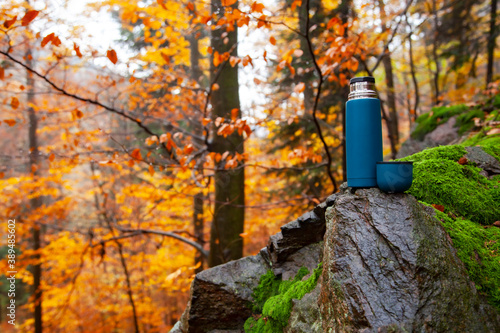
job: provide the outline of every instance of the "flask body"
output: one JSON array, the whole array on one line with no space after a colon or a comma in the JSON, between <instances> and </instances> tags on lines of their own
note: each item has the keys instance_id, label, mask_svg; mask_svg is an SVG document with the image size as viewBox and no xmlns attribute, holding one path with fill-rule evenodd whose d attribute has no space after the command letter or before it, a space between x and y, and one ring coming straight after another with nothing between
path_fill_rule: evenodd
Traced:
<instances>
[{"instance_id":1,"label":"flask body","mask_svg":"<svg viewBox=\"0 0 500 333\"><path fill-rule=\"evenodd\" d=\"M376 170L376 163L383 160L382 131L380 105L380 100L377 98L358 98L347 101L346 106L346 155L347 177L348 187L362 188L373 187L377 187Z\"/></svg>"}]
</instances>

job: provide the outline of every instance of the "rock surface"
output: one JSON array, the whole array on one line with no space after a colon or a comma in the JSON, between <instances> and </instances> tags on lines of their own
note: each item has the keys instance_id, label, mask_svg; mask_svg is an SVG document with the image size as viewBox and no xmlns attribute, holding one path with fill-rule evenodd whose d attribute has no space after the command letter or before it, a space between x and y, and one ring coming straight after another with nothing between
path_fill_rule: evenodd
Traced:
<instances>
[{"instance_id":1,"label":"rock surface","mask_svg":"<svg viewBox=\"0 0 500 333\"><path fill-rule=\"evenodd\" d=\"M318 206L314 210L283 226L278 234L271 236L268 247L261 250L258 255L244 258L203 271L196 275L191 287L191 297L186 309L180 320L172 329L170 333L192 332L227 333L243 332L243 325L246 319L252 314L249 306L253 300L252 295L253 290L258 284L261 276L271 268L275 275L281 275L284 280L294 277L301 267L307 267L311 273L322 260L323 247L321 242L325 232L325 212L328 207L334 204L336 195L332 195L324 202Z\"/></svg>"},{"instance_id":2,"label":"rock surface","mask_svg":"<svg viewBox=\"0 0 500 333\"><path fill-rule=\"evenodd\" d=\"M473 162L480 168L484 170L486 174L485 176L490 177L494 175L500 174L500 162L490 155L484 151L482 147L478 146L465 147L468 153L465 156L467 159Z\"/></svg>"},{"instance_id":3,"label":"rock surface","mask_svg":"<svg viewBox=\"0 0 500 333\"><path fill-rule=\"evenodd\" d=\"M337 198L335 205L326 211L327 228L324 244L323 279L320 302L324 332L500 332L500 318L497 311L486 303L478 294L448 237L438 220L433 216L434 211L418 203L412 196L404 194L384 194L377 189L357 190L354 195L347 193Z\"/></svg>"},{"instance_id":4,"label":"rock surface","mask_svg":"<svg viewBox=\"0 0 500 333\"><path fill-rule=\"evenodd\" d=\"M436 127L433 131L426 134L422 141L413 139L410 137L402 144L395 158L402 158L416 153L428 148L434 147L442 145L446 145L451 144L459 139L458 128L454 127L456 123L456 117L451 117L447 122Z\"/></svg>"}]
</instances>

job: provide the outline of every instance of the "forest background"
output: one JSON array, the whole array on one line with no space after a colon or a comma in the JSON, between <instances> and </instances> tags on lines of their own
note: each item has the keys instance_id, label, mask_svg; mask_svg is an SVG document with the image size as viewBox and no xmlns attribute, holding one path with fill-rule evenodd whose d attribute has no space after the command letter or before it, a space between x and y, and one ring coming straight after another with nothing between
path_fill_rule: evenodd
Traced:
<instances>
[{"instance_id":1,"label":"forest background","mask_svg":"<svg viewBox=\"0 0 500 333\"><path fill-rule=\"evenodd\" d=\"M89 3L82 12L71 11L71 1L2 0L0 8L0 135L3 147L0 157L1 267L1 331L70 332L166 332L179 319L188 299L189 285L197 271L258 252L280 226L302 214L336 191L345 178L344 119L349 78L368 74L375 77L382 106L386 158L393 158L418 117L435 106L456 103L474 104L497 92L496 19L497 1L447 0L368 1L338 0L288 0L284 1L200 0L111 0ZM7 272L14 269L16 273L16 326L9 325ZM89 35L98 14L111 16L120 31L115 37L102 26L100 35ZM7 220L15 220L15 243L8 242Z\"/></svg>"}]
</instances>

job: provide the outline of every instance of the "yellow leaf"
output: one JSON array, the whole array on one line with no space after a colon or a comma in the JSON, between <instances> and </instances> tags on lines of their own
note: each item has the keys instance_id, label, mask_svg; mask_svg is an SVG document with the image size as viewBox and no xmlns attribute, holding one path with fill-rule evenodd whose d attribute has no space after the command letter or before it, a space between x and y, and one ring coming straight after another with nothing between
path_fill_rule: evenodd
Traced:
<instances>
[{"instance_id":1,"label":"yellow leaf","mask_svg":"<svg viewBox=\"0 0 500 333\"><path fill-rule=\"evenodd\" d=\"M29 10L31 11L27 11L23 18L21 19L22 23L22 26L27 26L30 22L34 20L39 13L39 11L33 10Z\"/></svg>"},{"instance_id":2,"label":"yellow leaf","mask_svg":"<svg viewBox=\"0 0 500 333\"><path fill-rule=\"evenodd\" d=\"M110 61L114 64L116 64L118 60L117 57L116 51L112 49L107 51L107 56Z\"/></svg>"},{"instance_id":3,"label":"yellow leaf","mask_svg":"<svg viewBox=\"0 0 500 333\"><path fill-rule=\"evenodd\" d=\"M18 108L20 104L19 101L16 97L12 97L11 102L11 106L13 109L17 109Z\"/></svg>"}]
</instances>

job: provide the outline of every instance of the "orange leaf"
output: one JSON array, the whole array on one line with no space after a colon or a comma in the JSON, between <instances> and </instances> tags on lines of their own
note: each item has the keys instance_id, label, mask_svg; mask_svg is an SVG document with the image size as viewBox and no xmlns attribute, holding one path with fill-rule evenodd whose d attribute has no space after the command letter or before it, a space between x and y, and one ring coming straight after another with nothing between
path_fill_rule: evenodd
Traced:
<instances>
[{"instance_id":1,"label":"orange leaf","mask_svg":"<svg viewBox=\"0 0 500 333\"><path fill-rule=\"evenodd\" d=\"M16 123L16 121L12 119L5 119L7 120L2 120L9 125L11 127L15 125Z\"/></svg>"},{"instance_id":2,"label":"orange leaf","mask_svg":"<svg viewBox=\"0 0 500 333\"><path fill-rule=\"evenodd\" d=\"M22 26L26 26L32 21L36 18L39 13L40 12L35 10L31 10L27 12L26 13L22 19L21 18L22 24Z\"/></svg>"},{"instance_id":3,"label":"orange leaf","mask_svg":"<svg viewBox=\"0 0 500 333\"><path fill-rule=\"evenodd\" d=\"M167 134L162 134L160 137L160 143L164 143L167 142L168 138Z\"/></svg>"},{"instance_id":4,"label":"orange leaf","mask_svg":"<svg viewBox=\"0 0 500 333\"><path fill-rule=\"evenodd\" d=\"M5 177L5 173L4 172L0 172L0 178L4 178Z\"/></svg>"},{"instance_id":5,"label":"orange leaf","mask_svg":"<svg viewBox=\"0 0 500 333\"><path fill-rule=\"evenodd\" d=\"M153 165L149 165L149 166L148 170L151 176L152 176L156 173L155 172Z\"/></svg>"},{"instance_id":6,"label":"orange leaf","mask_svg":"<svg viewBox=\"0 0 500 333\"><path fill-rule=\"evenodd\" d=\"M38 166L36 164L32 164L31 167L31 172L34 173L38 170Z\"/></svg>"},{"instance_id":7,"label":"orange leaf","mask_svg":"<svg viewBox=\"0 0 500 333\"><path fill-rule=\"evenodd\" d=\"M2 67L0 67L0 80L3 80L4 79L5 71L4 73L4 68Z\"/></svg>"},{"instance_id":8,"label":"orange leaf","mask_svg":"<svg viewBox=\"0 0 500 333\"><path fill-rule=\"evenodd\" d=\"M203 118L202 121L203 126L205 126L212 121L211 120L210 118Z\"/></svg>"},{"instance_id":9,"label":"orange leaf","mask_svg":"<svg viewBox=\"0 0 500 333\"><path fill-rule=\"evenodd\" d=\"M219 90L220 87L219 84L215 83L212 85L212 90L214 91Z\"/></svg>"},{"instance_id":10,"label":"orange leaf","mask_svg":"<svg viewBox=\"0 0 500 333\"><path fill-rule=\"evenodd\" d=\"M304 82L301 82L295 86L294 91L294 92L298 94L304 92L305 88L305 86Z\"/></svg>"},{"instance_id":11,"label":"orange leaf","mask_svg":"<svg viewBox=\"0 0 500 333\"><path fill-rule=\"evenodd\" d=\"M17 19L17 14L15 17L10 20L6 20L3 25L6 29L8 29L15 23Z\"/></svg>"},{"instance_id":12,"label":"orange leaf","mask_svg":"<svg viewBox=\"0 0 500 333\"><path fill-rule=\"evenodd\" d=\"M187 5L188 10L193 11L195 10L194 7L193 3L191 2L190 1Z\"/></svg>"},{"instance_id":13,"label":"orange leaf","mask_svg":"<svg viewBox=\"0 0 500 333\"><path fill-rule=\"evenodd\" d=\"M184 154L189 155L194 149L193 145L191 144L189 144L185 146L184 149Z\"/></svg>"},{"instance_id":14,"label":"orange leaf","mask_svg":"<svg viewBox=\"0 0 500 333\"><path fill-rule=\"evenodd\" d=\"M272 35L270 38L270 42L272 45L276 45L276 40Z\"/></svg>"},{"instance_id":15,"label":"orange leaf","mask_svg":"<svg viewBox=\"0 0 500 333\"><path fill-rule=\"evenodd\" d=\"M107 56L110 61L114 64L116 64L118 60L117 55L115 50L112 49L107 51Z\"/></svg>"},{"instance_id":16,"label":"orange leaf","mask_svg":"<svg viewBox=\"0 0 500 333\"><path fill-rule=\"evenodd\" d=\"M161 57L164 59L167 64L170 64L171 62L170 57L167 55L163 53L161 53Z\"/></svg>"},{"instance_id":17,"label":"orange leaf","mask_svg":"<svg viewBox=\"0 0 500 333\"><path fill-rule=\"evenodd\" d=\"M160 6L166 10L167 9L165 5L165 0L157 0L157 2Z\"/></svg>"},{"instance_id":18,"label":"orange leaf","mask_svg":"<svg viewBox=\"0 0 500 333\"><path fill-rule=\"evenodd\" d=\"M238 1L236 0L222 0L222 5L225 6L230 6L236 3Z\"/></svg>"},{"instance_id":19,"label":"orange leaf","mask_svg":"<svg viewBox=\"0 0 500 333\"><path fill-rule=\"evenodd\" d=\"M19 101L16 97L12 97L11 102L11 106L13 109L17 109L18 108L20 104Z\"/></svg>"},{"instance_id":20,"label":"orange leaf","mask_svg":"<svg viewBox=\"0 0 500 333\"><path fill-rule=\"evenodd\" d=\"M442 212L444 212L444 206L442 205L432 204L432 208L433 207L438 210Z\"/></svg>"},{"instance_id":21,"label":"orange leaf","mask_svg":"<svg viewBox=\"0 0 500 333\"><path fill-rule=\"evenodd\" d=\"M235 108L231 110L231 118L234 122L236 120L238 116L239 110L238 108Z\"/></svg>"},{"instance_id":22,"label":"orange leaf","mask_svg":"<svg viewBox=\"0 0 500 333\"><path fill-rule=\"evenodd\" d=\"M213 53L213 49L210 45L207 49L207 51L210 55L211 54Z\"/></svg>"},{"instance_id":23,"label":"orange leaf","mask_svg":"<svg viewBox=\"0 0 500 333\"><path fill-rule=\"evenodd\" d=\"M141 152L139 148L137 148L133 150L131 154L131 158L132 156L133 158L138 160L142 160L142 157Z\"/></svg>"},{"instance_id":24,"label":"orange leaf","mask_svg":"<svg viewBox=\"0 0 500 333\"><path fill-rule=\"evenodd\" d=\"M464 165L468 163L468 159L465 157L461 157L458 161L458 162L460 165Z\"/></svg>"},{"instance_id":25,"label":"orange leaf","mask_svg":"<svg viewBox=\"0 0 500 333\"><path fill-rule=\"evenodd\" d=\"M82 118L84 114L83 113L83 112L77 109L73 112L75 113L75 117L80 118Z\"/></svg>"},{"instance_id":26,"label":"orange leaf","mask_svg":"<svg viewBox=\"0 0 500 333\"><path fill-rule=\"evenodd\" d=\"M75 51L77 56L80 58L82 57L82 55L80 51L79 47L75 42L74 44L74 51Z\"/></svg>"},{"instance_id":27,"label":"orange leaf","mask_svg":"<svg viewBox=\"0 0 500 333\"><path fill-rule=\"evenodd\" d=\"M257 12L262 13L262 12L265 7L264 5L260 3L255 2L253 3L251 8L252 12Z\"/></svg>"},{"instance_id":28,"label":"orange leaf","mask_svg":"<svg viewBox=\"0 0 500 333\"><path fill-rule=\"evenodd\" d=\"M218 52L216 50L213 55L213 63L215 67L218 67L219 66L221 62L221 58Z\"/></svg>"},{"instance_id":29,"label":"orange leaf","mask_svg":"<svg viewBox=\"0 0 500 333\"><path fill-rule=\"evenodd\" d=\"M53 162L55 158L55 154L53 153L52 152L49 156L49 161L52 162Z\"/></svg>"},{"instance_id":30,"label":"orange leaf","mask_svg":"<svg viewBox=\"0 0 500 333\"><path fill-rule=\"evenodd\" d=\"M41 43L41 47L44 47L55 38L55 34L53 33L50 34L44 37Z\"/></svg>"},{"instance_id":31,"label":"orange leaf","mask_svg":"<svg viewBox=\"0 0 500 333\"><path fill-rule=\"evenodd\" d=\"M252 132L251 127L250 129L249 125L245 125L244 130L248 137L249 136L250 136Z\"/></svg>"}]
</instances>

